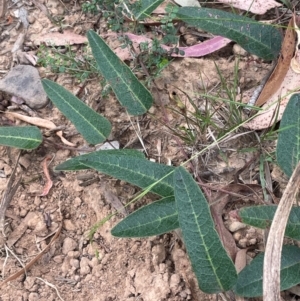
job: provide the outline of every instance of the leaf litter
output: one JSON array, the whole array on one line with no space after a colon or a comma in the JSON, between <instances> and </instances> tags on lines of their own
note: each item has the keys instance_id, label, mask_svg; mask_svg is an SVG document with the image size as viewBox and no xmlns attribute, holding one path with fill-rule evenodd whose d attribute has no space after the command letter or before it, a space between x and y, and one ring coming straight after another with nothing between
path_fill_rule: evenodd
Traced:
<instances>
[{"instance_id":1,"label":"leaf litter","mask_svg":"<svg viewBox=\"0 0 300 301\"><path fill-rule=\"evenodd\" d=\"M297 59L299 53L298 44L296 44L296 39L299 34L299 30L295 15L290 21L283 43L280 56L276 66L273 72L266 83L255 104L257 107L262 106L262 111L258 113L256 117L244 125L246 127L253 130L259 130L270 127L276 121L280 121L283 113L288 102L293 93L298 91L300 89L299 78L300 65Z\"/></svg>"}]
</instances>

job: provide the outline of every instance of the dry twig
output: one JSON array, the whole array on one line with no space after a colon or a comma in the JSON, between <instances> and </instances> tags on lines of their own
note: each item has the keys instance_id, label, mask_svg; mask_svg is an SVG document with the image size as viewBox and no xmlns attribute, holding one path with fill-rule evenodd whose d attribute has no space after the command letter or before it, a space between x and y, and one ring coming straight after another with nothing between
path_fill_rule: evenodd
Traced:
<instances>
[{"instance_id":1,"label":"dry twig","mask_svg":"<svg viewBox=\"0 0 300 301\"><path fill-rule=\"evenodd\" d=\"M5 229L5 213L8 206L18 188L22 178L22 174L21 174L16 182L15 183L16 176L16 172L21 153L22 152L20 152L17 158L17 159L16 163L9 180L7 186L6 190L3 196L0 206L0 230L2 233L5 238L4 227Z\"/></svg>"},{"instance_id":2,"label":"dry twig","mask_svg":"<svg viewBox=\"0 0 300 301\"><path fill-rule=\"evenodd\" d=\"M281 199L272 222L267 242L264 260L263 277L263 297L264 301L281 301L280 292L280 274L281 254L285 230L290 212L297 193L299 188L300 182L300 162L299 162L292 175L290 179L283 195Z\"/></svg>"}]
</instances>

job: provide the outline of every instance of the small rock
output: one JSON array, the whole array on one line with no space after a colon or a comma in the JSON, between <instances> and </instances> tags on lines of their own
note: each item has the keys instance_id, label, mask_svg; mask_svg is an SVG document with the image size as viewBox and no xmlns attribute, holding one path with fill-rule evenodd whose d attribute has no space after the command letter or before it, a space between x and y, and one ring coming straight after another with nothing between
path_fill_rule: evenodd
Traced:
<instances>
[{"instance_id":1,"label":"small rock","mask_svg":"<svg viewBox=\"0 0 300 301\"><path fill-rule=\"evenodd\" d=\"M248 226L240 222L236 221L235 221L233 222L232 223L228 225L228 228L230 232L235 232L239 230L247 227Z\"/></svg>"},{"instance_id":2,"label":"small rock","mask_svg":"<svg viewBox=\"0 0 300 301\"><path fill-rule=\"evenodd\" d=\"M54 257L53 256L53 260L54 262L59 264L63 262L63 260L64 256L62 255L58 255Z\"/></svg>"},{"instance_id":3,"label":"small rock","mask_svg":"<svg viewBox=\"0 0 300 301\"><path fill-rule=\"evenodd\" d=\"M75 275L74 278L75 281L78 282L79 282L81 278L80 277L79 275Z\"/></svg>"},{"instance_id":4,"label":"small rock","mask_svg":"<svg viewBox=\"0 0 300 301\"><path fill-rule=\"evenodd\" d=\"M30 290L33 286L35 282L35 279L37 278L33 277L27 276L25 281L24 282L24 286L26 290Z\"/></svg>"},{"instance_id":5,"label":"small rock","mask_svg":"<svg viewBox=\"0 0 300 301\"><path fill-rule=\"evenodd\" d=\"M84 280L86 282L88 282L92 280L92 274L91 276L90 274L86 276Z\"/></svg>"},{"instance_id":6,"label":"small rock","mask_svg":"<svg viewBox=\"0 0 300 301\"><path fill-rule=\"evenodd\" d=\"M4 78L0 80L0 90L9 94L19 97L23 99L27 105L33 109L38 109L44 107L48 102L47 96L43 88L39 74L36 68L32 66L28 65L18 65L10 70Z\"/></svg>"},{"instance_id":7,"label":"small rock","mask_svg":"<svg viewBox=\"0 0 300 301\"><path fill-rule=\"evenodd\" d=\"M47 235L48 233L48 231L47 226L44 220L40 220L36 225L36 226L33 232L38 236L41 236L42 237Z\"/></svg>"},{"instance_id":8,"label":"small rock","mask_svg":"<svg viewBox=\"0 0 300 301\"><path fill-rule=\"evenodd\" d=\"M81 257L80 266L80 274L82 275L86 275L90 273L89 260L88 258L84 257L82 259Z\"/></svg>"},{"instance_id":9,"label":"small rock","mask_svg":"<svg viewBox=\"0 0 300 301\"><path fill-rule=\"evenodd\" d=\"M236 43L233 47L233 52L235 55L246 56L248 55L248 52L239 45L237 44Z\"/></svg>"},{"instance_id":10,"label":"small rock","mask_svg":"<svg viewBox=\"0 0 300 301\"><path fill-rule=\"evenodd\" d=\"M67 219L65 220L64 221L64 228L68 231L75 231L76 229L75 225L73 224L71 220Z\"/></svg>"},{"instance_id":11,"label":"small rock","mask_svg":"<svg viewBox=\"0 0 300 301\"><path fill-rule=\"evenodd\" d=\"M155 245L152 249L153 259L153 264L156 265L157 265L161 263L165 260L166 254L164 246L161 244L157 244L159 245Z\"/></svg>"},{"instance_id":12,"label":"small rock","mask_svg":"<svg viewBox=\"0 0 300 301\"><path fill-rule=\"evenodd\" d=\"M25 217L27 215L28 211L25 209L21 209L19 214L20 214L21 217Z\"/></svg>"},{"instance_id":13,"label":"small rock","mask_svg":"<svg viewBox=\"0 0 300 301\"><path fill-rule=\"evenodd\" d=\"M74 205L76 208L80 206L82 201L81 200L79 197L76 197L74 201Z\"/></svg>"},{"instance_id":14,"label":"small rock","mask_svg":"<svg viewBox=\"0 0 300 301\"><path fill-rule=\"evenodd\" d=\"M67 255L68 257L73 258L79 258L80 254L81 255L79 251L69 251Z\"/></svg>"},{"instance_id":15,"label":"small rock","mask_svg":"<svg viewBox=\"0 0 300 301\"><path fill-rule=\"evenodd\" d=\"M68 237L64 240L62 250L62 253L66 255L70 251L72 251L76 249L77 245L76 241L73 239L69 237Z\"/></svg>"},{"instance_id":16,"label":"small rock","mask_svg":"<svg viewBox=\"0 0 300 301\"><path fill-rule=\"evenodd\" d=\"M32 292L33 293L30 293L28 297L28 301L36 301L40 300L39 297L40 296L36 293Z\"/></svg>"},{"instance_id":17,"label":"small rock","mask_svg":"<svg viewBox=\"0 0 300 301\"><path fill-rule=\"evenodd\" d=\"M70 265L75 268L78 269L79 267L79 260L77 259L71 259L70 261Z\"/></svg>"},{"instance_id":18,"label":"small rock","mask_svg":"<svg viewBox=\"0 0 300 301\"><path fill-rule=\"evenodd\" d=\"M98 265L99 264L99 260L95 257L93 257L90 262L89 264L91 268L92 268Z\"/></svg>"},{"instance_id":19,"label":"small rock","mask_svg":"<svg viewBox=\"0 0 300 301\"><path fill-rule=\"evenodd\" d=\"M70 258L66 257L61 267L61 270L65 276L68 272L69 272L71 267L70 264Z\"/></svg>"}]
</instances>

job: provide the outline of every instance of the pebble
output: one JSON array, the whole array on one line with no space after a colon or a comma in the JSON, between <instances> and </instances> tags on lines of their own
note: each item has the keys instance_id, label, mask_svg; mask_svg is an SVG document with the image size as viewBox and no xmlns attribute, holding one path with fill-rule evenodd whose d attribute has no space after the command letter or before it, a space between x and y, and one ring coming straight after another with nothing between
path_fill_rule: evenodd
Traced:
<instances>
[{"instance_id":1,"label":"pebble","mask_svg":"<svg viewBox=\"0 0 300 301\"><path fill-rule=\"evenodd\" d=\"M21 209L19 214L20 214L21 217L25 217L27 215L28 211L25 209Z\"/></svg>"},{"instance_id":2,"label":"pebble","mask_svg":"<svg viewBox=\"0 0 300 301\"><path fill-rule=\"evenodd\" d=\"M247 227L248 226L238 221L236 221L232 222L232 223L228 225L228 228L230 232L235 232L239 230Z\"/></svg>"},{"instance_id":3,"label":"pebble","mask_svg":"<svg viewBox=\"0 0 300 301\"><path fill-rule=\"evenodd\" d=\"M90 273L89 260L88 258L84 257L82 259L81 257L80 266L80 274L82 275L86 275Z\"/></svg>"},{"instance_id":4,"label":"pebble","mask_svg":"<svg viewBox=\"0 0 300 301\"><path fill-rule=\"evenodd\" d=\"M28 65L18 65L11 69L4 78L0 80L0 90L9 94L22 98L29 107L33 109L38 109L42 108L47 105L48 101L47 96L43 88L39 74L36 68L32 66Z\"/></svg>"},{"instance_id":5,"label":"pebble","mask_svg":"<svg viewBox=\"0 0 300 301\"><path fill-rule=\"evenodd\" d=\"M64 240L63 244L62 251L63 254L67 255L69 251L71 251L75 250L77 246L77 242L73 239L69 237L68 237Z\"/></svg>"},{"instance_id":6,"label":"pebble","mask_svg":"<svg viewBox=\"0 0 300 301\"><path fill-rule=\"evenodd\" d=\"M80 254L80 252L78 251L69 251L67 255L69 256L67 257L74 258L79 258Z\"/></svg>"},{"instance_id":7,"label":"pebble","mask_svg":"<svg viewBox=\"0 0 300 301\"><path fill-rule=\"evenodd\" d=\"M248 52L239 45L237 44L236 43L233 47L233 52L235 55L246 56L248 55Z\"/></svg>"},{"instance_id":8,"label":"pebble","mask_svg":"<svg viewBox=\"0 0 300 301\"><path fill-rule=\"evenodd\" d=\"M155 246L152 248L153 259L152 257L153 263L155 265L157 265L161 263L165 260L166 254L164 246L161 244L159 244Z\"/></svg>"},{"instance_id":9,"label":"pebble","mask_svg":"<svg viewBox=\"0 0 300 301\"><path fill-rule=\"evenodd\" d=\"M70 261L70 265L75 268L78 269L80 265L79 264L79 260L77 259L71 259Z\"/></svg>"},{"instance_id":10,"label":"pebble","mask_svg":"<svg viewBox=\"0 0 300 301\"><path fill-rule=\"evenodd\" d=\"M63 262L64 256L62 255L58 255L54 257L53 256L53 260L54 262L59 264Z\"/></svg>"},{"instance_id":11,"label":"pebble","mask_svg":"<svg viewBox=\"0 0 300 301\"><path fill-rule=\"evenodd\" d=\"M40 300L39 297L40 296L36 293L32 292L33 293L30 293L28 297L28 301L36 301Z\"/></svg>"},{"instance_id":12,"label":"pebble","mask_svg":"<svg viewBox=\"0 0 300 301\"><path fill-rule=\"evenodd\" d=\"M64 228L68 231L75 231L76 229L75 225L74 225L70 219L66 219L65 221L64 219Z\"/></svg>"},{"instance_id":13,"label":"pebble","mask_svg":"<svg viewBox=\"0 0 300 301\"><path fill-rule=\"evenodd\" d=\"M33 286L35 282L35 277L33 277L27 276L25 281L24 282L24 286L26 290L30 290Z\"/></svg>"},{"instance_id":14,"label":"pebble","mask_svg":"<svg viewBox=\"0 0 300 301\"><path fill-rule=\"evenodd\" d=\"M74 201L74 205L76 208L80 206L82 201L81 200L79 197L76 197Z\"/></svg>"}]
</instances>

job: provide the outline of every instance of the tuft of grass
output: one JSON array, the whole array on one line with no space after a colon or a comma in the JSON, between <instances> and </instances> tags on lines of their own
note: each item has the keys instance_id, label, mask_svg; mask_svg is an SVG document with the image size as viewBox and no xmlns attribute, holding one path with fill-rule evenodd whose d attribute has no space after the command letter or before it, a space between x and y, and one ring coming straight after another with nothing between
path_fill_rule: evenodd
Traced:
<instances>
[{"instance_id":1,"label":"tuft of grass","mask_svg":"<svg viewBox=\"0 0 300 301\"><path fill-rule=\"evenodd\" d=\"M69 74L73 76L80 82L82 82L88 78L98 76L97 72L95 59L93 57L88 46L84 46L79 53L73 50L72 46L68 45L63 47L48 47L44 45L41 45L38 51L38 65L48 68L54 73L65 73Z\"/></svg>"}]
</instances>

